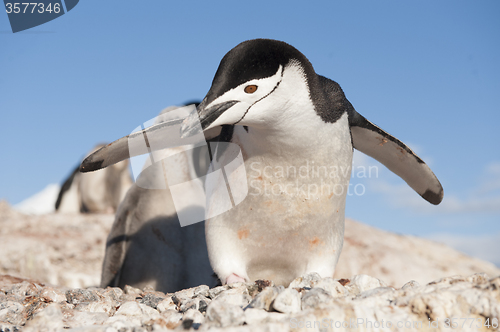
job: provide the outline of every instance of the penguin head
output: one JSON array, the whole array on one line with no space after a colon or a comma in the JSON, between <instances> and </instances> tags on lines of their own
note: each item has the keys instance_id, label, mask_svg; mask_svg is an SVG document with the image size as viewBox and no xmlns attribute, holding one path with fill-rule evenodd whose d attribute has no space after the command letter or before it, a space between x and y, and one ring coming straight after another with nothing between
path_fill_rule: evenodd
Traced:
<instances>
[{"instance_id":1,"label":"penguin head","mask_svg":"<svg viewBox=\"0 0 500 332\"><path fill-rule=\"evenodd\" d=\"M193 129L195 123L199 118L203 131L221 125L267 126L270 122L278 120L282 113L291 105L294 94L293 89L284 88L285 82L287 87L300 87L307 90L309 77L315 76L313 68L305 56L292 46L280 41L264 39L256 39L243 42L228 52L221 61L213 80L211 88L197 109L184 123L182 130L184 136L188 136ZM291 71L298 73L298 75L285 75Z\"/></svg>"}]
</instances>

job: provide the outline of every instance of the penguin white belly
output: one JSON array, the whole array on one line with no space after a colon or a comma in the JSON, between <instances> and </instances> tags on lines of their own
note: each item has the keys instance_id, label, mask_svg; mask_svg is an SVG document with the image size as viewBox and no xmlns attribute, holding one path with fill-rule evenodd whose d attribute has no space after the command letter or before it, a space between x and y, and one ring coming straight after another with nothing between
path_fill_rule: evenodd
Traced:
<instances>
[{"instance_id":1,"label":"penguin white belly","mask_svg":"<svg viewBox=\"0 0 500 332\"><path fill-rule=\"evenodd\" d=\"M351 138L347 124L347 114L337 121L327 124L319 122L314 129L314 137L303 137L303 141L308 141L315 148L309 149L305 146L298 146L296 150L290 147L281 150L271 138L258 148L252 144L250 150L244 142L252 141L253 127L248 133L241 127L234 132L233 142L241 146L245 162L246 175L242 172L228 176L245 176L248 184L248 196L239 204L230 210L206 221L207 245L212 266L224 283L232 274L248 280L266 279L272 280L277 284L288 285L294 278L309 272L316 272L325 277L332 277L343 243L345 202L351 170L352 156ZM208 212L224 198L222 194L226 187L224 179L221 175L216 188L206 188L213 191L208 200ZM322 129L330 133L326 142L321 135ZM224 154L220 159L223 165L227 163L228 155ZM261 132L256 134L259 140L263 139ZM331 131L338 133L333 138ZM238 179L234 179L229 183L234 183Z\"/></svg>"}]
</instances>

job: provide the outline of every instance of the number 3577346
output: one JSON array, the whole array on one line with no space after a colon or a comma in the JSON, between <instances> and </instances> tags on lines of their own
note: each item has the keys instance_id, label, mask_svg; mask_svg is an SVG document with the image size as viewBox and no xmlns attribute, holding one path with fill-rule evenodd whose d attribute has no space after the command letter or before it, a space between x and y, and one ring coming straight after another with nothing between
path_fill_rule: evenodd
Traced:
<instances>
[{"instance_id":1,"label":"number 3577346","mask_svg":"<svg viewBox=\"0 0 500 332\"><path fill-rule=\"evenodd\" d=\"M5 3L6 9L7 14L15 13L13 14L38 13L43 13L47 12L52 13L59 13L61 9L60 3L53 3L55 4L49 3L47 6L43 3Z\"/></svg>"}]
</instances>

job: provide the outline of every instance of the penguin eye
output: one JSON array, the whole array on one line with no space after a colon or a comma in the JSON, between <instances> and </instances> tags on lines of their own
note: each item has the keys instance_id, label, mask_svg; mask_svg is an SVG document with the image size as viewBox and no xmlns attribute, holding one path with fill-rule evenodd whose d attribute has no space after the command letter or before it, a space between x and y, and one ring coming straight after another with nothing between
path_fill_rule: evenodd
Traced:
<instances>
[{"instance_id":1,"label":"penguin eye","mask_svg":"<svg viewBox=\"0 0 500 332\"><path fill-rule=\"evenodd\" d=\"M255 85L249 85L245 87L244 90L246 93L250 94L254 93L257 89L258 87Z\"/></svg>"}]
</instances>

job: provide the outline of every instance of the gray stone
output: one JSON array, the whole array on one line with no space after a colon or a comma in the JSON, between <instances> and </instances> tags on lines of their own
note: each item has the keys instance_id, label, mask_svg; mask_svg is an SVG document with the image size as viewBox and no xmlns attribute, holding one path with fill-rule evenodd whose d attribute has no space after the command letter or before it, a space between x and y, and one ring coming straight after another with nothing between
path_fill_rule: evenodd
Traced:
<instances>
[{"instance_id":1,"label":"gray stone","mask_svg":"<svg viewBox=\"0 0 500 332\"><path fill-rule=\"evenodd\" d=\"M91 302L83 302L76 305L75 305L74 309L78 311L87 312L92 312L96 313L100 312L105 313L109 316L113 315L116 311L116 307L118 307L119 303L115 301L109 301L99 300L101 301Z\"/></svg>"},{"instance_id":2,"label":"gray stone","mask_svg":"<svg viewBox=\"0 0 500 332\"><path fill-rule=\"evenodd\" d=\"M63 319L63 315L59 305L54 303L47 306L35 315L32 319L27 321L25 326L24 331L39 331L41 330L50 332L59 330L64 327Z\"/></svg>"},{"instance_id":3,"label":"gray stone","mask_svg":"<svg viewBox=\"0 0 500 332\"><path fill-rule=\"evenodd\" d=\"M253 283L248 283L247 285L247 289L249 293L249 295L253 298L265 288L275 286L273 281L267 280L257 280Z\"/></svg>"},{"instance_id":4,"label":"gray stone","mask_svg":"<svg viewBox=\"0 0 500 332\"><path fill-rule=\"evenodd\" d=\"M185 312L190 309L194 309L198 310L205 311L207 306L210 301L209 299L201 294L208 294L208 290L204 287L197 287L177 292L172 296L171 300L176 306L180 312ZM162 303L160 310L165 310L165 308L174 308L173 306L167 303ZM168 305L168 307L165 306Z\"/></svg>"},{"instance_id":5,"label":"gray stone","mask_svg":"<svg viewBox=\"0 0 500 332\"><path fill-rule=\"evenodd\" d=\"M140 297L141 293L142 295L142 290L128 285L127 284L124 288L124 294L131 295L133 295L137 297Z\"/></svg>"},{"instance_id":6,"label":"gray stone","mask_svg":"<svg viewBox=\"0 0 500 332\"><path fill-rule=\"evenodd\" d=\"M185 290L179 291L175 293L172 295L172 299L173 303L175 303L180 310L181 306L185 312L188 308L193 308L198 305L196 300L193 301L194 293L195 288L191 288Z\"/></svg>"},{"instance_id":7,"label":"gray stone","mask_svg":"<svg viewBox=\"0 0 500 332\"><path fill-rule=\"evenodd\" d=\"M180 325L183 318L183 314L179 313L178 311L169 309L161 313L161 317L165 323L161 326L171 329L175 328Z\"/></svg>"},{"instance_id":8,"label":"gray stone","mask_svg":"<svg viewBox=\"0 0 500 332\"><path fill-rule=\"evenodd\" d=\"M205 316L197 310L195 309L188 309L184 314L182 320L184 326L184 322L191 321L189 328L193 327L195 329L205 322Z\"/></svg>"},{"instance_id":9,"label":"gray stone","mask_svg":"<svg viewBox=\"0 0 500 332\"><path fill-rule=\"evenodd\" d=\"M206 318L216 326L221 327L234 326L241 325L245 322L245 317L244 312L242 308L236 305L230 304L223 301L213 300L209 305L207 309Z\"/></svg>"},{"instance_id":10,"label":"gray stone","mask_svg":"<svg viewBox=\"0 0 500 332\"><path fill-rule=\"evenodd\" d=\"M301 311L301 298L300 293L295 290L296 289L288 288L283 291L277 295L272 304L273 309L282 313L295 313Z\"/></svg>"},{"instance_id":11,"label":"gray stone","mask_svg":"<svg viewBox=\"0 0 500 332\"><path fill-rule=\"evenodd\" d=\"M26 310L24 306L20 303L11 301L6 301L8 302L0 303L0 321L2 322L9 323L15 325L23 325L26 321L25 315L27 316Z\"/></svg>"},{"instance_id":12,"label":"gray stone","mask_svg":"<svg viewBox=\"0 0 500 332\"><path fill-rule=\"evenodd\" d=\"M314 288L305 293L302 297L301 308L304 310L311 308L315 308L322 304L329 304L333 303L334 297L326 291L321 288Z\"/></svg>"},{"instance_id":13,"label":"gray stone","mask_svg":"<svg viewBox=\"0 0 500 332\"><path fill-rule=\"evenodd\" d=\"M177 305L173 302L172 297L169 296L157 304L157 310L161 313L168 310L175 310L177 309Z\"/></svg>"},{"instance_id":14,"label":"gray stone","mask_svg":"<svg viewBox=\"0 0 500 332\"><path fill-rule=\"evenodd\" d=\"M403 285L401 289L403 290L407 290L414 289L420 287L420 285L417 281L413 280L411 280Z\"/></svg>"},{"instance_id":15,"label":"gray stone","mask_svg":"<svg viewBox=\"0 0 500 332\"><path fill-rule=\"evenodd\" d=\"M175 303L176 303L176 299L178 299L182 301L184 299L189 299L194 297L195 296L194 292L196 288L191 288L183 290L174 293L174 294L172 297Z\"/></svg>"},{"instance_id":16,"label":"gray stone","mask_svg":"<svg viewBox=\"0 0 500 332\"><path fill-rule=\"evenodd\" d=\"M227 285L223 285L225 286L221 286L215 287L209 290L208 293L209 293L208 296L209 297L212 299L213 299L222 292L229 289L229 286Z\"/></svg>"},{"instance_id":17,"label":"gray stone","mask_svg":"<svg viewBox=\"0 0 500 332\"><path fill-rule=\"evenodd\" d=\"M199 302L199 306L198 310L203 313L207 311L206 310L209 304L213 301L208 298L199 296L200 301Z\"/></svg>"},{"instance_id":18,"label":"gray stone","mask_svg":"<svg viewBox=\"0 0 500 332\"><path fill-rule=\"evenodd\" d=\"M253 299L248 306L250 308L264 309L267 311L269 311L271 307L272 303L281 291L283 291L283 288L276 287L272 286L274 287L267 287Z\"/></svg>"},{"instance_id":19,"label":"gray stone","mask_svg":"<svg viewBox=\"0 0 500 332\"><path fill-rule=\"evenodd\" d=\"M179 307L179 311L183 313L187 311L192 309L197 310L199 309L199 305L200 299L198 298L194 298L196 299L187 299L182 302Z\"/></svg>"},{"instance_id":20,"label":"gray stone","mask_svg":"<svg viewBox=\"0 0 500 332\"><path fill-rule=\"evenodd\" d=\"M379 287L384 287L387 285L376 278L366 275L355 275L345 287L351 295L357 295L365 291L373 289Z\"/></svg>"},{"instance_id":21,"label":"gray stone","mask_svg":"<svg viewBox=\"0 0 500 332\"><path fill-rule=\"evenodd\" d=\"M63 291L57 288L50 287L46 287L41 291L40 296L44 301L49 302L53 302L57 303L66 302L67 300L66 293Z\"/></svg>"},{"instance_id":22,"label":"gray stone","mask_svg":"<svg viewBox=\"0 0 500 332\"><path fill-rule=\"evenodd\" d=\"M317 273L313 272L301 277L299 277L295 279L290 283L289 288L312 288L312 283L321 280L321 276Z\"/></svg>"},{"instance_id":23,"label":"gray stone","mask_svg":"<svg viewBox=\"0 0 500 332\"><path fill-rule=\"evenodd\" d=\"M122 304L118 310L116 311L115 315L134 316L148 316L145 318L155 318L160 316L158 311L144 304L133 301L129 301Z\"/></svg>"},{"instance_id":24,"label":"gray stone","mask_svg":"<svg viewBox=\"0 0 500 332\"><path fill-rule=\"evenodd\" d=\"M148 293L144 295L140 301L140 303L146 304L154 309L157 309L158 304L166 298L167 297L163 294L152 293Z\"/></svg>"},{"instance_id":25,"label":"gray stone","mask_svg":"<svg viewBox=\"0 0 500 332\"><path fill-rule=\"evenodd\" d=\"M225 302L243 307L248 305L252 299L248 294L246 287L242 287L244 288L230 289L222 292L214 299L216 300L220 300Z\"/></svg>"},{"instance_id":26,"label":"gray stone","mask_svg":"<svg viewBox=\"0 0 500 332\"><path fill-rule=\"evenodd\" d=\"M195 296L195 297L200 295L204 297L209 297L209 286L205 285L201 285L196 287L195 287L193 292L193 296Z\"/></svg>"},{"instance_id":27,"label":"gray stone","mask_svg":"<svg viewBox=\"0 0 500 332\"><path fill-rule=\"evenodd\" d=\"M116 312L114 316L109 318L105 323L115 326L122 324L125 326L141 326L145 323L160 318L160 315L158 311L144 304L133 301L124 302Z\"/></svg>"},{"instance_id":28,"label":"gray stone","mask_svg":"<svg viewBox=\"0 0 500 332\"><path fill-rule=\"evenodd\" d=\"M100 289L102 288L97 289L97 293L98 292L100 296L111 299L115 301L120 301L122 300L124 295L124 291L121 289L117 287L108 287L105 289Z\"/></svg>"},{"instance_id":29,"label":"gray stone","mask_svg":"<svg viewBox=\"0 0 500 332\"><path fill-rule=\"evenodd\" d=\"M347 290L339 281L332 278L323 278L323 279L315 281L312 284L313 288L321 288L326 291L331 295L334 297L341 297L346 296L350 293Z\"/></svg>"},{"instance_id":30,"label":"gray stone","mask_svg":"<svg viewBox=\"0 0 500 332\"><path fill-rule=\"evenodd\" d=\"M68 290L66 293L66 298L68 303L75 304L75 305L80 303L97 301L99 300L99 296L97 295L95 291L86 289L71 289L73 290Z\"/></svg>"},{"instance_id":31,"label":"gray stone","mask_svg":"<svg viewBox=\"0 0 500 332\"><path fill-rule=\"evenodd\" d=\"M197 296L197 297L183 301L178 307L180 312L185 312L191 309L193 309L197 310L201 312L205 312L209 303L211 302L211 300L202 296Z\"/></svg>"}]
</instances>

